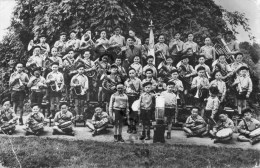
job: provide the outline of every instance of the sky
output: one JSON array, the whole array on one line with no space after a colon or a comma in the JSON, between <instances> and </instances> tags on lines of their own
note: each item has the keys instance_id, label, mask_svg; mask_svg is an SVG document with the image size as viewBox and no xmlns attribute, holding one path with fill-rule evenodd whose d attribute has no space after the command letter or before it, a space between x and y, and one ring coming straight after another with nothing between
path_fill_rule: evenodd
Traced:
<instances>
[{"instance_id":1,"label":"sky","mask_svg":"<svg viewBox=\"0 0 260 168\"><path fill-rule=\"evenodd\" d=\"M252 34L256 37L256 41L260 44L260 0L214 0L216 4L221 5L221 6L229 11L238 11L242 13L245 13L245 16L249 19L249 23L250 27L252 30ZM15 0L0 0L0 41L6 33L7 32L6 28L10 25L10 21L15 4ZM242 27L239 27L238 32L240 33L237 35L237 39L239 42L244 41L249 41L248 33L244 31Z\"/></svg>"}]
</instances>

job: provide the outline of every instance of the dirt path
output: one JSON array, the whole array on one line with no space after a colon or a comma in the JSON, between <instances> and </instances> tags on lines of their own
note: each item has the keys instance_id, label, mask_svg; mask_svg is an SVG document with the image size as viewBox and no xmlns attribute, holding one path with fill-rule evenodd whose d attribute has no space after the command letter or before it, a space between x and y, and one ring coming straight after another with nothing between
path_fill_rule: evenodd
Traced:
<instances>
[{"instance_id":1,"label":"dirt path","mask_svg":"<svg viewBox=\"0 0 260 168\"><path fill-rule=\"evenodd\" d=\"M203 138L195 138L197 137L186 138L186 137L183 131L179 130L172 130L172 137L170 140L166 140L167 145L168 144L172 144L193 145L200 145L204 146L223 147L232 148L253 149L260 150L260 143L252 146L250 143L246 142L238 142L236 139L238 135L236 132L233 136L233 140L230 143L226 144L214 144L212 139L211 141L211 139L207 137ZM46 125L44 134L39 137L44 138L55 138L59 139L76 140L90 140L106 142L113 142L113 129L109 127L105 133L105 134L92 137L92 134L87 127L74 127L75 133L76 133L75 137L62 135L52 135L52 128ZM126 141L126 143L145 143L152 144L152 140L146 141L144 142L138 139L138 137L140 133L141 128L138 127L138 134L132 135L131 135L126 132L127 128L126 125L123 129L123 137ZM18 137L25 136L24 133L23 127L19 126L17 126L16 130L12 137ZM153 137L153 129L151 133ZM7 136L2 134L0 136ZM32 136L28 136L28 138L30 137L34 137Z\"/></svg>"}]
</instances>

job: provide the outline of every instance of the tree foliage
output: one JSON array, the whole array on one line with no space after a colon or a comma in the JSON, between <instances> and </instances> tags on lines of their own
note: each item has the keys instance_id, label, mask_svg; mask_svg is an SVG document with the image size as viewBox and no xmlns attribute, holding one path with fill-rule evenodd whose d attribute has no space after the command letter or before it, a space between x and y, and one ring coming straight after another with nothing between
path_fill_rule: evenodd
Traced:
<instances>
[{"instance_id":1,"label":"tree foliage","mask_svg":"<svg viewBox=\"0 0 260 168\"><path fill-rule=\"evenodd\" d=\"M1 57L2 61L5 56L10 55L16 58L26 58L26 46L32 38L42 32L48 34L48 43L53 44L59 37L59 33L63 31L68 32L73 29L77 29L81 34L83 30L89 29L95 32L105 29L109 35L113 32L113 28L120 26L123 30L123 34L126 35L129 29L134 29L139 37L144 38L148 36L148 26L152 18L155 26L155 35L162 33L167 34L168 40L172 37L174 32L180 32L185 36L191 32L195 34L195 40L201 45L205 36L209 36L213 39L219 34L229 30L228 25L231 24L231 29L235 31L238 25L242 25L246 31L250 31L247 18L242 14L238 12L229 12L225 10L220 6L216 5L213 0L165 0L161 1L153 0L16 0L17 4L14 11L9 33L4 39L0 48ZM7 45L10 41L14 44Z\"/></svg>"}]
</instances>

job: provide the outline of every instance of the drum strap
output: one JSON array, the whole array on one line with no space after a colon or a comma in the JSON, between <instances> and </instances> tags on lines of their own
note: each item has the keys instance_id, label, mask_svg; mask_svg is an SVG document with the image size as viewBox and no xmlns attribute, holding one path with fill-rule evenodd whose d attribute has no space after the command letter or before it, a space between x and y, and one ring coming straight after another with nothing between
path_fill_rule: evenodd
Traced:
<instances>
[{"instance_id":1,"label":"drum strap","mask_svg":"<svg viewBox=\"0 0 260 168\"><path fill-rule=\"evenodd\" d=\"M243 120L245 127L246 130L249 131L247 123L246 122L244 118Z\"/></svg>"}]
</instances>

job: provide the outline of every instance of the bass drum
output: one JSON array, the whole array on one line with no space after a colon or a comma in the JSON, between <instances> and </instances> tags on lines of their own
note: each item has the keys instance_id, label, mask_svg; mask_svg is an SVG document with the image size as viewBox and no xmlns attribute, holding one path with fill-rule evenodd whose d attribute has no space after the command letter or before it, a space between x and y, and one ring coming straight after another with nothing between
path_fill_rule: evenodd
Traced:
<instances>
[{"instance_id":1,"label":"bass drum","mask_svg":"<svg viewBox=\"0 0 260 168\"><path fill-rule=\"evenodd\" d=\"M102 89L104 93L111 94L115 93L116 91L116 89L112 89L113 86L116 86L114 84L106 80L105 79L102 83L102 88L104 89Z\"/></svg>"},{"instance_id":2,"label":"bass drum","mask_svg":"<svg viewBox=\"0 0 260 168\"><path fill-rule=\"evenodd\" d=\"M139 111L140 109L140 99L139 99L135 101L134 101L132 105L132 110L135 111Z\"/></svg>"},{"instance_id":3,"label":"bass drum","mask_svg":"<svg viewBox=\"0 0 260 168\"><path fill-rule=\"evenodd\" d=\"M16 123L6 123L1 126L1 130L6 131L10 130L15 128Z\"/></svg>"}]
</instances>

